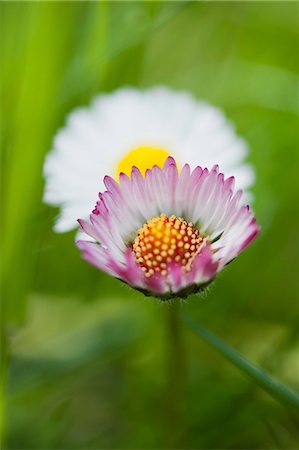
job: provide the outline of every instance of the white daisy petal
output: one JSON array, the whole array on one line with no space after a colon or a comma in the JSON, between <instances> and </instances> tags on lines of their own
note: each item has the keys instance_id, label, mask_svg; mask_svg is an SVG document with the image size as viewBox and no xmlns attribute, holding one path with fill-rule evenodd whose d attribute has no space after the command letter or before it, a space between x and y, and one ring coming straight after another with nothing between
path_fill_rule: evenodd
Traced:
<instances>
[{"instance_id":1,"label":"white daisy petal","mask_svg":"<svg viewBox=\"0 0 299 450\"><path fill-rule=\"evenodd\" d=\"M193 170L198 165L211 168L216 162L228 176L234 175L236 179L236 187L246 189L250 187L254 179L253 167L244 162L248 149L246 143L236 135L233 127L221 110L201 101L197 101L188 92L177 92L164 87L155 87L143 91L132 88L122 88L112 93L98 96L89 107L78 108L69 115L65 127L59 130L53 142L53 148L45 160L44 175L46 180L44 199L49 204L60 207L60 213L55 226L55 231L62 232L75 228L79 217L87 219L95 201L95 193L103 189L103 181L105 175L116 176L119 165L132 150L145 147L149 149L162 149L166 155L172 155L178 164L179 170L187 162ZM157 177L158 184L155 189L155 195L159 195L159 209L166 207L165 183L159 174L152 177ZM154 150L149 157L148 169L157 163ZM139 192L139 207L137 216L145 215ZM128 162L127 175L135 164L133 160L131 166ZM173 205L180 208L182 204Z\"/></svg>"}]
</instances>

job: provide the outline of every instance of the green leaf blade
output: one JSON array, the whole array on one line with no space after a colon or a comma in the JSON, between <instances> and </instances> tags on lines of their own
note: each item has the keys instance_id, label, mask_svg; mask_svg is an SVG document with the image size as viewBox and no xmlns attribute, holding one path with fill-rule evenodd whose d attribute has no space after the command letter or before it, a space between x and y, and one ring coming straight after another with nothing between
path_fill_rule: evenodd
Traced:
<instances>
[{"instance_id":1,"label":"green leaf blade","mask_svg":"<svg viewBox=\"0 0 299 450\"><path fill-rule=\"evenodd\" d=\"M205 328L188 317L184 315L183 319L195 333L201 337L208 344L222 355L239 369L253 380L257 384L279 402L294 407L299 410L299 394L270 375L268 372L254 364L218 337Z\"/></svg>"}]
</instances>

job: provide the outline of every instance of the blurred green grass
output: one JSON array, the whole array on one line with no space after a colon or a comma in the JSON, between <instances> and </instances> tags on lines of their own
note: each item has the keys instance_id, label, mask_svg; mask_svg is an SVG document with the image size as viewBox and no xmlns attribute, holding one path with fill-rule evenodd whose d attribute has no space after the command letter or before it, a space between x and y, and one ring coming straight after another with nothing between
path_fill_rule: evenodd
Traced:
<instances>
[{"instance_id":1,"label":"blurred green grass","mask_svg":"<svg viewBox=\"0 0 299 450\"><path fill-rule=\"evenodd\" d=\"M7 448L29 449L58 448L167 448L171 429L176 430L174 448L296 448L299 440L299 414L277 403L187 330L183 334L187 365L184 387L183 422L171 424L166 412L167 372L169 344L165 329L167 306L144 298L81 261L73 242L74 233L55 235L51 229L56 212L42 203L42 164L57 128L63 125L65 116L73 107L88 103L95 94L129 84L140 88L162 83L178 89L188 89L196 95L222 107L251 146L250 161L256 166L255 209L263 230L257 241L219 277L203 298L192 297L182 306L186 313L216 332L238 349L295 389L299 389L298 224L298 2L201 3L193 2L0 2L1 24L1 176L3 293L2 322L7 336L10 364L6 408Z\"/></svg>"}]
</instances>

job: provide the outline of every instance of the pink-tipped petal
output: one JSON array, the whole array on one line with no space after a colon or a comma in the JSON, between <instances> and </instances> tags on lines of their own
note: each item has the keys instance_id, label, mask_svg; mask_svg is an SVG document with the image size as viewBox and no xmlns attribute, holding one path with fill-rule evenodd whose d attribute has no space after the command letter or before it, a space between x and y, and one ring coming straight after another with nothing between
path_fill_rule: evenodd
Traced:
<instances>
[{"instance_id":1,"label":"pink-tipped petal","mask_svg":"<svg viewBox=\"0 0 299 450\"><path fill-rule=\"evenodd\" d=\"M256 223L254 219L254 222L250 228L250 233L248 237L243 241L238 250L238 254L242 252L252 241L258 234L260 232L260 228Z\"/></svg>"},{"instance_id":2,"label":"pink-tipped petal","mask_svg":"<svg viewBox=\"0 0 299 450\"><path fill-rule=\"evenodd\" d=\"M185 278L183 273L182 268L179 264L175 263L170 263L168 266L168 276L172 292L176 293L177 292L178 292L185 287Z\"/></svg>"},{"instance_id":3,"label":"pink-tipped petal","mask_svg":"<svg viewBox=\"0 0 299 450\"><path fill-rule=\"evenodd\" d=\"M167 205L165 205L165 210L168 214L169 213L175 209L176 197L177 193L176 193L178 181L178 172L176 164L172 164L168 164L170 165L164 169L167 185Z\"/></svg>"},{"instance_id":4,"label":"pink-tipped petal","mask_svg":"<svg viewBox=\"0 0 299 450\"><path fill-rule=\"evenodd\" d=\"M117 276L117 272L114 270L108 251L97 243L85 241L77 241L76 244L81 251L84 259L99 269L104 271L113 276Z\"/></svg>"},{"instance_id":5,"label":"pink-tipped petal","mask_svg":"<svg viewBox=\"0 0 299 450\"><path fill-rule=\"evenodd\" d=\"M173 165L176 166L176 162L174 158L171 156L169 156L165 161L163 168L164 171L166 171L169 167Z\"/></svg>"},{"instance_id":6,"label":"pink-tipped petal","mask_svg":"<svg viewBox=\"0 0 299 450\"><path fill-rule=\"evenodd\" d=\"M97 241L99 240L99 236L95 227L90 223L82 219L78 219L78 222L80 226L82 231L92 238Z\"/></svg>"},{"instance_id":7,"label":"pink-tipped petal","mask_svg":"<svg viewBox=\"0 0 299 450\"><path fill-rule=\"evenodd\" d=\"M109 176L105 176L104 179L104 183L107 189L107 190L111 192L111 194L116 195L119 199L121 196L121 191L119 185L113 178Z\"/></svg>"},{"instance_id":8,"label":"pink-tipped petal","mask_svg":"<svg viewBox=\"0 0 299 450\"><path fill-rule=\"evenodd\" d=\"M126 281L130 284L134 286L140 287L144 287L144 276L140 267L140 266L137 265L135 257L132 250L128 248L126 251L126 256L125 254L126 262L126 269L124 273Z\"/></svg>"},{"instance_id":9,"label":"pink-tipped petal","mask_svg":"<svg viewBox=\"0 0 299 450\"><path fill-rule=\"evenodd\" d=\"M177 184L175 199L175 206L174 210L177 211L181 211L183 216L185 212L186 206L188 203L189 192L191 179L190 168L189 164L185 164L182 169L179 176Z\"/></svg>"},{"instance_id":10,"label":"pink-tipped petal","mask_svg":"<svg viewBox=\"0 0 299 450\"><path fill-rule=\"evenodd\" d=\"M104 181L107 191L100 194L89 223L79 219L82 231L98 242L78 241L77 245L83 253L83 257L92 264L139 290L165 298L177 296L185 296L200 289L215 278L217 272L242 252L256 236L259 230L250 207L241 204L242 191L233 192L234 184L234 177L225 178L216 164L210 171L197 166L191 174L189 164L184 164L179 175L175 159L168 157L162 169L157 166L147 170L144 178L137 167L132 167L131 178L121 172L118 183L110 177L105 177Z\"/></svg>"},{"instance_id":11,"label":"pink-tipped petal","mask_svg":"<svg viewBox=\"0 0 299 450\"><path fill-rule=\"evenodd\" d=\"M159 273L157 273L152 276L148 278L145 278L145 284L148 291L153 293L156 295L164 295L169 289L169 287L167 286L165 278Z\"/></svg>"},{"instance_id":12,"label":"pink-tipped petal","mask_svg":"<svg viewBox=\"0 0 299 450\"><path fill-rule=\"evenodd\" d=\"M218 264L216 261L213 261L213 255L209 246L205 246L195 258L190 272L188 275L189 282L191 283L200 284L205 283L212 280L216 276Z\"/></svg>"}]
</instances>

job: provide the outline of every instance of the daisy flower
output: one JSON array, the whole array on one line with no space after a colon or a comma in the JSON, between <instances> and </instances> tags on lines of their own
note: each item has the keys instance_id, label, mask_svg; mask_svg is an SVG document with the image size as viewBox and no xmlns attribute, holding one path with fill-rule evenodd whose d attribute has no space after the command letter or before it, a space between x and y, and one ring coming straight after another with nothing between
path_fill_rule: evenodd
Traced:
<instances>
[{"instance_id":1,"label":"daisy flower","mask_svg":"<svg viewBox=\"0 0 299 450\"><path fill-rule=\"evenodd\" d=\"M60 130L55 137L52 150L47 156L44 171L46 182L44 199L46 203L60 207L60 213L55 225L56 232L63 232L76 228L78 217L87 218L93 206L95 193L104 188L100 181L107 175L118 178L121 172L129 175L133 165L138 167L143 175L146 169L151 168L155 165L162 167L167 157L172 155L175 159L180 169L186 161L193 170L198 164L210 168L217 163L227 176L235 175L237 188L247 189L252 184L254 176L251 166L244 162L247 152L247 144L235 134L233 126L225 117L221 110L212 106L205 102L196 100L188 92L177 92L164 87L156 87L145 90L139 90L131 88L122 88L112 93L96 97L90 106L77 109L69 115L65 127Z\"/></svg>"},{"instance_id":2,"label":"daisy flower","mask_svg":"<svg viewBox=\"0 0 299 450\"><path fill-rule=\"evenodd\" d=\"M225 178L216 165L210 171L197 166L192 172L188 163L179 172L175 160L169 156L161 169L156 165L151 169L147 169L144 176L137 167L133 167L130 177L121 171L118 182L108 175L103 179L107 190L99 195L99 199L90 216L90 221L79 220L82 231L92 240L78 240L77 244L85 259L98 268L119 279L148 295L156 296L162 299L168 299L172 297L185 297L200 290L213 280L220 270L242 252L258 233L259 229L249 207L240 204L242 193L241 189L234 193L234 177Z\"/></svg>"}]
</instances>

